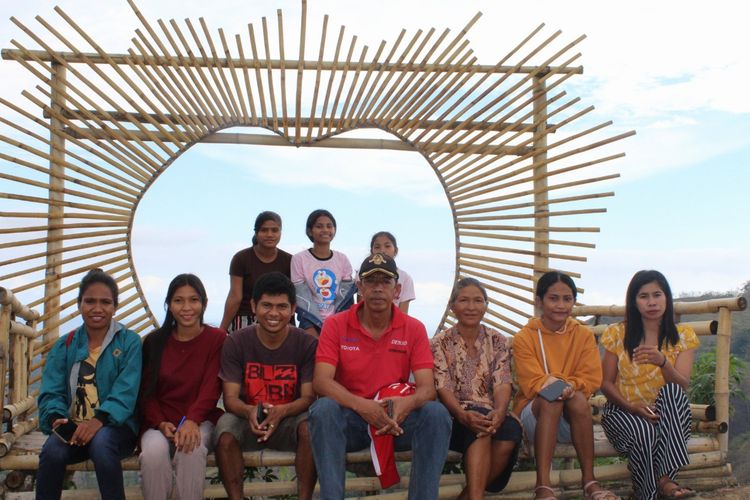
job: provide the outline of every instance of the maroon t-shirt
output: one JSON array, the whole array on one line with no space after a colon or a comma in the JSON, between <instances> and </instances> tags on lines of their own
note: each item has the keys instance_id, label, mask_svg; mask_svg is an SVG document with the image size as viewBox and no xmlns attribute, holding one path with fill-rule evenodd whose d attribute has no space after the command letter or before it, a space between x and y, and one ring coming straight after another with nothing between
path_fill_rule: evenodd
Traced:
<instances>
[{"instance_id":1,"label":"maroon t-shirt","mask_svg":"<svg viewBox=\"0 0 750 500\"><path fill-rule=\"evenodd\" d=\"M242 298L239 309L237 314L243 316L252 316L252 311L250 302L255 281L262 275L274 271L278 271L284 274L285 276L290 277L291 254L290 254L278 248L276 260L269 263L262 262L255 253L252 247L237 252L233 257L230 263L229 275L234 276L241 277L243 281L242 288Z\"/></svg>"},{"instance_id":2,"label":"maroon t-shirt","mask_svg":"<svg viewBox=\"0 0 750 500\"><path fill-rule=\"evenodd\" d=\"M223 346L219 376L223 381L241 384L240 397L248 404L254 405L263 402L276 405L289 403L299 398L301 384L312 381L317 340L302 330L291 326L287 337L280 347L274 350L266 348L257 336L256 326L253 325L231 333Z\"/></svg>"},{"instance_id":3,"label":"maroon t-shirt","mask_svg":"<svg viewBox=\"0 0 750 500\"><path fill-rule=\"evenodd\" d=\"M170 336L166 343L161 360L156 391L148 398L142 396L141 405L143 413L143 424L149 428L156 428L161 422L168 421L177 426L183 416L199 424L207 420L215 423L222 413L216 406L221 393L221 383L217 376L222 348L227 336L224 330L205 325L200 335L186 342L179 341ZM145 377L142 381L142 395L150 382ZM144 343L152 342L154 338L149 335ZM149 373L148 367L144 367L145 373Z\"/></svg>"}]
</instances>

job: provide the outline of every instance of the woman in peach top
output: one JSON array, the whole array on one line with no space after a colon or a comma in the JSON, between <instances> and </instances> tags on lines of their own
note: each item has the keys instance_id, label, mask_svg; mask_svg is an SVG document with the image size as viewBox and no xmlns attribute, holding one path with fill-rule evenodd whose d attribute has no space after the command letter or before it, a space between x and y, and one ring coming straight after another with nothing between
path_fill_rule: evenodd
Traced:
<instances>
[{"instance_id":1,"label":"woman in peach top","mask_svg":"<svg viewBox=\"0 0 750 500\"><path fill-rule=\"evenodd\" d=\"M475 278L463 278L456 283L448 303L457 320L457 324L433 337L431 344L435 360L434 368L436 389L440 399L452 415L453 421L450 449L462 453L467 485L457 499L483 499L485 491L499 492L507 485L518 455L522 434L521 425L508 409L511 395L511 363L510 344L501 333L481 323L487 309L488 299L485 287Z\"/></svg>"},{"instance_id":2,"label":"woman in peach top","mask_svg":"<svg viewBox=\"0 0 750 500\"><path fill-rule=\"evenodd\" d=\"M694 496L694 491L675 482L677 470L688 463L687 441L690 435L691 414L686 390L689 384L695 350L699 343L694 331L688 326L675 326L672 296L667 279L659 271L650 270L636 272L627 289L625 322L610 326L602 335L601 343L604 347L602 392L607 396L608 402L603 412L602 425L609 440L618 451L628 456L632 480L637 498L649 500L657 497L674 499Z\"/></svg>"}]
</instances>

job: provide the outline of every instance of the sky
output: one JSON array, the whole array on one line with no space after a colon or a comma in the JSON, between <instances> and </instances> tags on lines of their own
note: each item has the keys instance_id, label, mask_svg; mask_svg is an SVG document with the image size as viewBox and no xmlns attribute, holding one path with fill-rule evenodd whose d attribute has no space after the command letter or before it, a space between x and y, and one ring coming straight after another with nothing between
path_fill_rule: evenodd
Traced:
<instances>
[{"instance_id":1,"label":"sky","mask_svg":"<svg viewBox=\"0 0 750 500\"><path fill-rule=\"evenodd\" d=\"M541 22L571 40L584 33L587 37L579 46L584 72L569 87L594 109L594 121L613 120L612 134L635 129L636 135L616 144L627 156L612 165L622 176L604 187L617 195L601 202L608 212L592 221L602 229L593 239L598 248L583 253L589 261L576 267L583 277L577 282L586 292L578 298L585 304L622 303L627 283L635 270L657 268L669 278L675 294L736 290L750 279L750 236L747 219L747 197L750 185L750 96L748 92L750 33L738 2L644 2L547 1L523 2L485 1L378 2L308 1L308 45L315 48L322 14L330 14L330 27L342 24L370 47L395 39L401 29L430 28L459 30L480 10L483 15L467 36L481 64L493 64ZM390 230L399 238L399 265L415 279L417 297L410 310L433 332L441 318L455 272L454 232L444 192L426 161L417 153L399 151L310 149L199 144L180 157L154 184L137 209L131 245L139 277L156 317L163 317L163 297L171 277L181 272L196 272L205 282L209 295L208 322L219 323L229 283L228 267L232 254L249 245L254 217L262 210L276 210L285 220L281 248L293 253L310 245L304 233L304 218L315 208L328 208L337 219L338 233L332 247L346 253L356 268L368 252L369 237L377 230ZM11 15L34 27L34 15L57 21L53 8L57 4L109 52L125 52L139 23L125 0L101 0L93 10L88 2L32 0L0 3L0 42L3 48L24 35L8 20ZM299 1L260 2L219 0L214 2L143 0L137 6L149 20L205 17L210 27L240 34L264 15L275 24L277 7L283 9L289 47L296 47ZM12 100L36 81L14 62L1 61L0 95Z\"/></svg>"}]
</instances>

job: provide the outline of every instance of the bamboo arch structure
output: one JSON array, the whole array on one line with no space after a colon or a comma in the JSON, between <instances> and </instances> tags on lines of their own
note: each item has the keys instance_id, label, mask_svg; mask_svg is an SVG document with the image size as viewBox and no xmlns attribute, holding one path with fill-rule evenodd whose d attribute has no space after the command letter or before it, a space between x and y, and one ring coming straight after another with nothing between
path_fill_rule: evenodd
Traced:
<instances>
[{"instance_id":1,"label":"bamboo arch structure","mask_svg":"<svg viewBox=\"0 0 750 500\"><path fill-rule=\"evenodd\" d=\"M566 269L567 263L586 260L581 251L595 246L583 237L599 228L575 225L576 218L606 211L589 204L614 193L595 187L619 175L593 170L624 155L608 151L608 146L634 133L605 134L610 122L591 124L592 106L582 106L579 98L567 96L564 83L582 72L575 49L584 37L561 43L560 32L548 33L540 25L493 65L479 64L466 36L480 14L455 33L434 30L402 31L392 43L382 41L374 51L345 36L345 27L329 37L328 16L323 16L320 40L313 46L318 58L306 59L307 2L302 0L297 59L286 59L284 15L278 10L275 35L268 19L233 37L210 30L204 19L149 22L132 0L126 0L140 23L127 53L110 54L58 6L58 26L37 15L38 26L33 30L15 18L10 19L31 41L28 46L14 39L1 56L21 65L38 79L35 89L24 90L22 104L0 97L3 110L0 120L11 133L0 136L2 203L0 282L33 308L43 306L41 336L34 354L45 353L62 325L76 317L75 288L84 271L99 266L114 275L123 291L117 318L139 333L158 324L146 302L131 254L130 241L136 209L151 185L179 156L197 142L416 150L429 163L445 191L455 222L456 274L483 279L492 295L489 322L508 333L515 332L531 303L534 278L550 268ZM394 140L337 138L343 132L374 127L393 134ZM264 128L275 135L220 132L235 126ZM441 324L452 321L447 308Z\"/></svg>"}]
</instances>

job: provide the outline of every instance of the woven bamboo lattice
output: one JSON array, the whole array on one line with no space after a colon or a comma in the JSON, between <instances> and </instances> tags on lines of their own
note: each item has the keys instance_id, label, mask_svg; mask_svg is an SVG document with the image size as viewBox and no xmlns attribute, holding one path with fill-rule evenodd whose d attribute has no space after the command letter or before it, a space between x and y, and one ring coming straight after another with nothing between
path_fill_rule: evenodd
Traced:
<instances>
[{"instance_id":1,"label":"woven bamboo lattice","mask_svg":"<svg viewBox=\"0 0 750 500\"><path fill-rule=\"evenodd\" d=\"M74 292L84 271L99 266L115 276L123 292L117 318L139 333L158 324L145 300L131 255L130 238L137 206L155 180L184 152L198 142L400 149L421 152L443 186L455 220L456 275L477 277L488 285L492 304L486 320L503 331L514 334L530 310L534 277L551 268L566 270L569 263L586 260L580 253L594 247L590 237L599 227L577 226L576 221L604 211L590 204L613 193L595 187L618 176L598 168L624 155L609 151L610 146L633 133L605 133L610 122L591 124L591 109L566 93L566 80L582 73L576 48L584 36L566 42L540 25L494 65L479 64L466 36L480 14L456 33L434 30L402 31L393 42L382 41L373 52L340 29L329 29L327 16L322 17L321 36L307 45L307 2L302 0L296 61L285 57L293 51L284 45L285 24L280 9L275 23L265 18L234 37L210 29L204 19L151 22L128 0L140 23L127 53L109 54L60 8L55 8L57 25L37 15L34 29L11 17L28 42L13 41L1 54L38 77L37 87L22 92L22 103L0 97L2 124L11 132L0 137L2 224L0 231L0 282L34 308L43 307L41 336L56 338L59 327L77 316ZM336 138L342 132L376 127L393 135L393 140ZM219 132L234 126L265 128L276 135ZM447 309L441 324L452 322ZM43 353L50 343L44 342L36 350Z\"/></svg>"}]
</instances>

